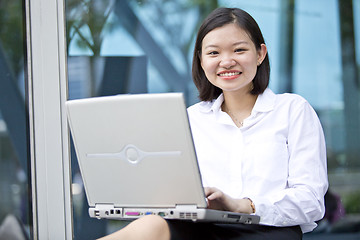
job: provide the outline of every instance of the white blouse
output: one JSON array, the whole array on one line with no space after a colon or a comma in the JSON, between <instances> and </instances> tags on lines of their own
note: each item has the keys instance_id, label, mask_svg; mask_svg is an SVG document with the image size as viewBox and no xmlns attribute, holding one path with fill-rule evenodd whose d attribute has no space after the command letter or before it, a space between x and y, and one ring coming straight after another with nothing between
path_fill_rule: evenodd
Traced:
<instances>
[{"instance_id":1,"label":"white blouse","mask_svg":"<svg viewBox=\"0 0 360 240\"><path fill-rule=\"evenodd\" d=\"M210 102L200 102L188 108L188 113L203 182L203 186L216 187L234 198L250 197L256 206L256 214L261 216L260 224L276 226L285 226L300 225L304 233L313 230L316 226L315 222L323 217L325 211L324 204L324 195L328 187L326 157L326 147L322 128L316 113L306 100L295 94L274 94L270 89L266 89L264 93L259 95L250 116L244 120L244 125L240 128L236 127L230 116L221 110L221 105L224 100L223 95Z\"/></svg>"}]
</instances>

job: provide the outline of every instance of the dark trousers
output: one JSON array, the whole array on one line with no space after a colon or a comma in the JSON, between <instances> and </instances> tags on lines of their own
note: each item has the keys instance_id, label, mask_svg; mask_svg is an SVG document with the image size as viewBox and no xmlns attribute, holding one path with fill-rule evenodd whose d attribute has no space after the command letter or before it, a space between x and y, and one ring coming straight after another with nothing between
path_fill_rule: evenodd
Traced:
<instances>
[{"instance_id":1,"label":"dark trousers","mask_svg":"<svg viewBox=\"0 0 360 240\"><path fill-rule=\"evenodd\" d=\"M300 226L284 227L276 227L260 225L232 224L199 223L197 222L173 220L167 220L171 234L171 240L301 240L303 235Z\"/></svg>"}]
</instances>

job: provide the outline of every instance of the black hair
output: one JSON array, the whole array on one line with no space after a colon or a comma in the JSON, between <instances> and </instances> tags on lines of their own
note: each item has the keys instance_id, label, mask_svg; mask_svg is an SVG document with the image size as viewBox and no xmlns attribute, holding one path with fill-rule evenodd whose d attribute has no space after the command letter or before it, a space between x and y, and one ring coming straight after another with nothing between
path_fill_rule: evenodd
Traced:
<instances>
[{"instance_id":1,"label":"black hair","mask_svg":"<svg viewBox=\"0 0 360 240\"><path fill-rule=\"evenodd\" d=\"M231 23L235 23L249 35L257 50L261 50L261 45L265 43L263 36L259 27L255 20L246 12L237 8L218 8L211 12L203 22L200 27L197 34L193 57L192 70L192 74L193 80L199 92L199 98L203 101L210 101L218 97L223 91L209 82L201 66L202 43L205 36L211 31L215 29ZM253 80L253 84L254 88L251 90L251 94L256 95L263 93L269 84L270 70L270 66L268 54L266 54L265 58L258 67L257 72Z\"/></svg>"}]
</instances>

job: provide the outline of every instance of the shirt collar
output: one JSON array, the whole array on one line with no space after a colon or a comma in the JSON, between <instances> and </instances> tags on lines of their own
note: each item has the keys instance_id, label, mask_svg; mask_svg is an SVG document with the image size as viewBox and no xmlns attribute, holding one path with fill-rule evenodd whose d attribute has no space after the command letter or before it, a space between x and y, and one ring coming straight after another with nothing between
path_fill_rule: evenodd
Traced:
<instances>
[{"instance_id":1,"label":"shirt collar","mask_svg":"<svg viewBox=\"0 0 360 240\"><path fill-rule=\"evenodd\" d=\"M216 112L220 111L222 103L223 103L224 99L223 94L220 94L218 98L211 101L204 101L200 103L200 111L204 113L208 113L212 111L215 112Z\"/></svg>"},{"instance_id":2,"label":"shirt collar","mask_svg":"<svg viewBox=\"0 0 360 240\"><path fill-rule=\"evenodd\" d=\"M267 112L273 110L274 108L276 96L273 92L273 91L268 88L263 92L263 93L259 95L254 106L253 111L254 112ZM201 102L200 107L200 111L207 113L211 111L215 112L219 112L221 108L221 106L224 100L223 94L220 94L218 98L211 101L209 101Z\"/></svg>"},{"instance_id":3,"label":"shirt collar","mask_svg":"<svg viewBox=\"0 0 360 240\"><path fill-rule=\"evenodd\" d=\"M268 112L273 110L275 105L276 95L273 91L268 88L266 88L264 92L258 96L258 97L253 108L253 112Z\"/></svg>"}]
</instances>

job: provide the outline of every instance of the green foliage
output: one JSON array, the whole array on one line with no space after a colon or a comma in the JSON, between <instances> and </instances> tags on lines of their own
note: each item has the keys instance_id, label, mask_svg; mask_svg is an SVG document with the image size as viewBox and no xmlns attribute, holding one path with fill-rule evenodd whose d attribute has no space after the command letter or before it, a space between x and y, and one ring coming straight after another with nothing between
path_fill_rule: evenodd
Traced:
<instances>
[{"instance_id":1,"label":"green foliage","mask_svg":"<svg viewBox=\"0 0 360 240\"><path fill-rule=\"evenodd\" d=\"M10 66L15 75L22 69L23 63L20 61L23 57L24 51L23 47L24 45L23 38L24 34L24 30L22 1L16 0L11 1L0 1L0 41L1 47L7 57Z\"/></svg>"}]
</instances>

